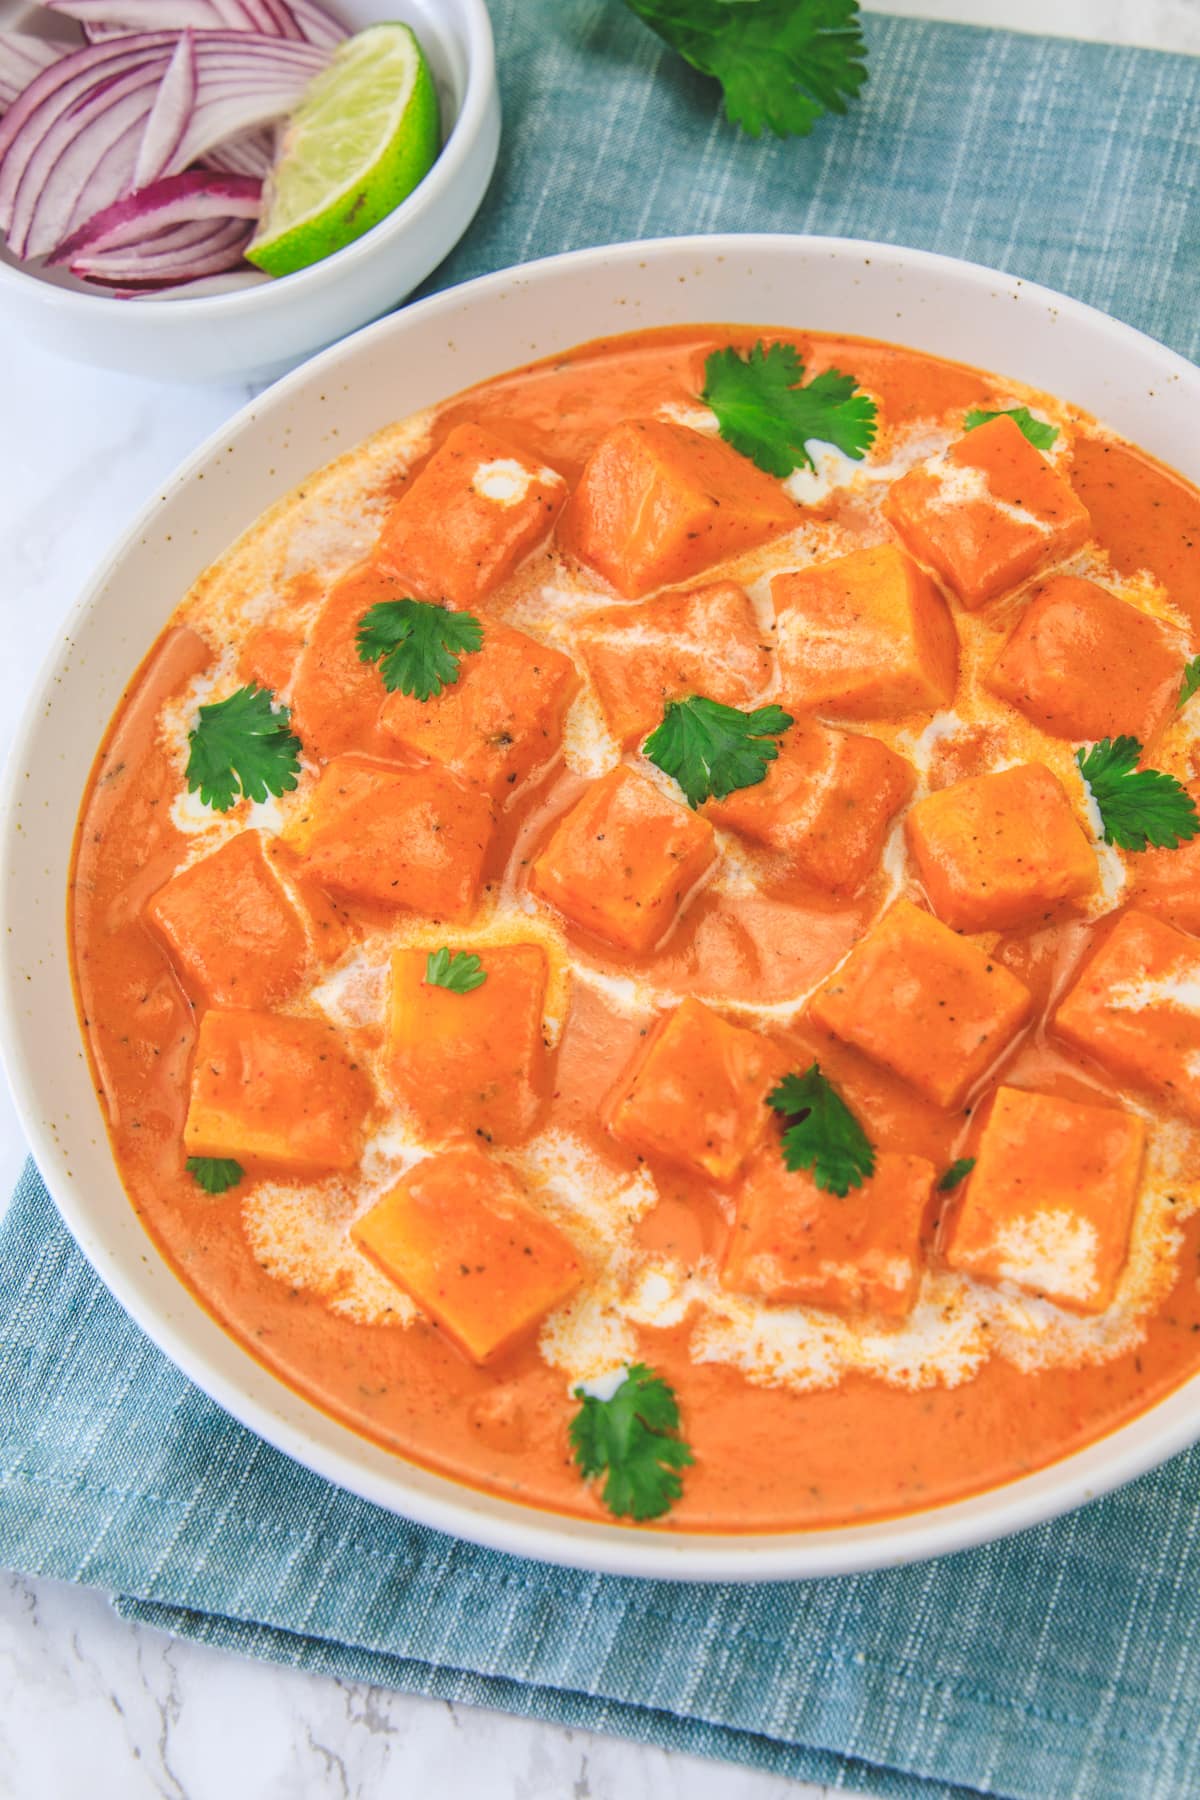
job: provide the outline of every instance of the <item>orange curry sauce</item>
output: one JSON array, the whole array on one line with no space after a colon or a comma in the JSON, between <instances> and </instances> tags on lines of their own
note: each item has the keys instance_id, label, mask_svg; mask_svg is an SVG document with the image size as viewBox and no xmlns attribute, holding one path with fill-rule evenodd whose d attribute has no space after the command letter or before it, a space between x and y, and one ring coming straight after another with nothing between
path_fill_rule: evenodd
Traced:
<instances>
[{"instance_id":1,"label":"orange curry sauce","mask_svg":"<svg viewBox=\"0 0 1200 1800\"><path fill-rule=\"evenodd\" d=\"M131 683L100 754L82 809L69 907L79 1007L116 1160L133 1207L193 1295L261 1362L316 1405L395 1453L483 1490L584 1517L609 1516L569 1456L572 1369L546 1360L535 1328L480 1367L428 1318L365 1322L326 1285L246 1230L246 1209L273 1171L252 1164L239 1187L210 1198L185 1171L183 1133L205 993L180 967L146 908L199 850L180 811L186 741L163 722L257 679L291 705L306 764L300 791L279 809L306 805L321 765L334 752L410 767L421 759L381 729L378 669L327 660L324 722L309 735L292 686L329 588L342 569L300 567L275 585L268 610L247 578L245 623L204 577ZM940 1104L789 1000L813 992L892 903L939 911L899 823L857 887L837 891L815 866L750 855L741 879L703 879L656 947L622 950L529 892L529 871L565 812L602 773L603 754L568 737L567 754L514 787L485 853L485 897L507 892L520 917L549 920L563 1019L516 1140L535 1128L569 1133L610 1181L650 1172L658 1197L638 1218L629 1242L677 1271L718 1270L735 1226L740 1181L706 1182L665 1156L640 1155L605 1128L612 1104L662 1008L693 995L768 1042L770 1066L804 1071L816 1056L882 1153L925 1160L934 1175L977 1149L998 1083L1092 1105L1135 1108L1150 1133L1189 1131L1187 1117L1121 1081L1050 1028L1047 1018L1130 902L1193 932L1186 896L1200 885L1195 847L1138 858L1130 855L1109 903L1069 894L1014 927L954 926L1032 994L1030 1016L962 1097ZM650 421L718 443L698 410L707 353L764 336L796 344L812 373L835 364L878 402L881 433L867 465L901 472L958 441L965 409L1033 403L1063 427L1054 466L1090 514L1092 542L1068 545L1061 564L1167 622L1185 658L1200 645L1200 495L1173 474L1050 398L923 354L874 342L711 326L615 337L503 376L449 401L390 457L342 466L370 516L365 567L337 592L351 624L376 599L423 593L512 624L570 655L582 591L595 609L632 603L597 568L604 521L532 533L515 570L469 605L402 543L389 564L370 547L431 457L458 425L479 425L574 488L601 439L624 420ZM980 1491L1058 1458L1142 1411L1200 1365L1200 1219L1189 1216L1168 1242L1170 1268L1128 1341L1114 1355L1074 1355L1071 1337L1055 1356L984 1354L955 1375L944 1360L911 1383L850 1367L814 1386L799 1367L697 1358L695 1306L666 1323L631 1326L638 1356L674 1385L694 1459L668 1527L756 1531L812 1527L894 1514ZM812 712L912 761L915 799L1023 758L1048 761L1085 830L1083 791L1068 784L1075 743L1043 732L1008 706L1020 742L1004 738L1004 700L979 700L981 681L1048 572L1044 566L966 609L941 579L931 590L961 633L958 695L885 716L817 702ZM898 539L879 503L887 479L867 488L847 464L797 502L789 546L714 537L724 560L658 576L681 591L729 579L766 594L770 577ZM289 825L289 867L309 906L310 970L301 983L247 1003L312 1021L325 1017L311 993L363 935L411 925L411 914L327 888ZM926 1175L921 1244L926 1267L942 1270L967 1185L940 1195ZM354 1170L299 1181L300 1213L354 1213ZM340 1030L361 1079L378 1068L387 1020L382 1001L374 1018ZM760 602L759 694L799 709L778 682L775 629ZM1200 750L1162 726L1158 764L1195 783ZM543 580L569 588L574 608L564 632L548 634ZM419 941L478 949L469 909ZM370 1131L384 1129L397 1098L372 1075ZM865 1319L876 1345L905 1321ZM740 822L732 813L718 840L734 856ZM227 676L210 692L196 685L226 657ZM225 819L225 838L251 822L243 806ZM957 721L942 735L925 728L953 705ZM1123 671L1097 666L1097 686L1120 684ZM589 1269L598 1255L594 1236L578 1252Z\"/></svg>"}]
</instances>

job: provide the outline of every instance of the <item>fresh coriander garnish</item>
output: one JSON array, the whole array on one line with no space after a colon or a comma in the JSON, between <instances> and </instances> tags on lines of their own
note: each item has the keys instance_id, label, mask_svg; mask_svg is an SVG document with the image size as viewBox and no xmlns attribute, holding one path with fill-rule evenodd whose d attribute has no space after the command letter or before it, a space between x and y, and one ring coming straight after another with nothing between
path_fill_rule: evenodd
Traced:
<instances>
[{"instance_id":1,"label":"fresh coriander garnish","mask_svg":"<svg viewBox=\"0 0 1200 1800\"><path fill-rule=\"evenodd\" d=\"M793 724L792 716L775 704L745 713L705 697L694 696L666 705L662 722L643 744L644 756L679 783L692 809L711 797L722 799L734 790L762 783L769 765L779 754L778 738Z\"/></svg>"},{"instance_id":2,"label":"fresh coriander garnish","mask_svg":"<svg viewBox=\"0 0 1200 1800\"><path fill-rule=\"evenodd\" d=\"M866 46L860 30L858 0L755 0L750 4L719 0L626 0L632 11L692 65L722 83L727 117L756 138L766 129L781 137L807 134L826 111L842 114L867 79Z\"/></svg>"},{"instance_id":3,"label":"fresh coriander garnish","mask_svg":"<svg viewBox=\"0 0 1200 1800\"><path fill-rule=\"evenodd\" d=\"M999 417L1011 417L1028 441L1040 451L1050 450L1059 435L1059 428L1037 418L1025 405L1020 407L991 411L975 408L968 410L964 418L964 429L967 433Z\"/></svg>"},{"instance_id":4,"label":"fresh coriander garnish","mask_svg":"<svg viewBox=\"0 0 1200 1800\"><path fill-rule=\"evenodd\" d=\"M600 1400L580 1386L573 1391L582 1404L568 1428L573 1457L585 1479L606 1474L601 1498L612 1513L642 1521L663 1515L682 1494L680 1470L694 1462L692 1450L679 1435L680 1411L672 1387L641 1363L630 1366L622 1383L607 1400Z\"/></svg>"},{"instance_id":5,"label":"fresh coriander garnish","mask_svg":"<svg viewBox=\"0 0 1200 1800\"><path fill-rule=\"evenodd\" d=\"M1142 852L1149 846L1172 849L1200 834L1200 816L1190 795L1173 775L1157 770L1136 767L1143 749L1136 737L1124 736L1104 740L1076 752L1076 761L1100 813L1104 841L1127 851Z\"/></svg>"},{"instance_id":6,"label":"fresh coriander garnish","mask_svg":"<svg viewBox=\"0 0 1200 1800\"><path fill-rule=\"evenodd\" d=\"M937 1192L950 1192L958 1186L974 1168L976 1160L974 1157L961 1157L951 1163L936 1183Z\"/></svg>"},{"instance_id":7,"label":"fresh coriander garnish","mask_svg":"<svg viewBox=\"0 0 1200 1800\"><path fill-rule=\"evenodd\" d=\"M816 470L807 446L812 441L830 444L855 460L861 460L876 437L876 406L867 394L857 391L854 378L829 368L801 386L806 368L794 346L778 342L767 347L760 341L744 356L733 347L711 353L706 361L702 398L717 417L721 438L767 473L784 478L800 467Z\"/></svg>"},{"instance_id":8,"label":"fresh coriander garnish","mask_svg":"<svg viewBox=\"0 0 1200 1800\"><path fill-rule=\"evenodd\" d=\"M236 1186L243 1178L245 1169L234 1159L199 1157L188 1157L185 1164L186 1171L191 1174L201 1188L209 1195L219 1195Z\"/></svg>"},{"instance_id":9,"label":"fresh coriander garnish","mask_svg":"<svg viewBox=\"0 0 1200 1800\"><path fill-rule=\"evenodd\" d=\"M186 772L188 792L199 792L201 803L223 812L230 809L240 795L256 803L285 794L298 786L300 741L290 729L288 708L272 708L272 691L252 684L239 689L220 702L200 706L197 726L189 735L190 752Z\"/></svg>"},{"instance_id":10,"label":"fresh coriander garnish","mask_svg":"<svg viewBox=\"0 0 1200 1800\"><path fill-rule=\"evenodd\" d=\"M1182 708L1200 688L1200 655L1196 655L1184 667L1179 699L1177 703L1178 708Z\"/></svg>"},{"instance_id":11,"label":"fresh coriander garnish","mask_svg":"<svg viewBox=\"0 0 1200 1800\"><path fill-rule=\"evenodd\" d=\"M782 1139L784 1162L790 1172L811 1169L816 1187L842 1197L874 1174L876 1163L875 1150L855 1117L814 1061L804 1075L788 1074L767 1097L767 1104L791 1121Z\"/></svg>"},{"instance_id":12,"label":"fresh coriander garnish","mask_svg":"<svg viewBox=\"0 0 1200 1800\"><path fill-rule=\"evenodd\" d=\"M453 952L445 945L427 955L424 980L427 985L441 987L457 994L464 994L480 987L488 978L478 955L466 952Z\"/></svg>"},{"instance_id":13,"label":"fresh coriander garnish","mask_svg":"<svg viewBox=\"0 0 1200 1800\"><path fill-rule=\"evenodd\" d=\"M357 652L362 662L379 662L383 683L388 692L398 691L422 701L436 697L459 679L461 655L479 651L483 642L483 629L479 620L467 612L452 612L437 604L406 598L375 603L361 618L356 637Z\"/></svg>"}]
</instances>

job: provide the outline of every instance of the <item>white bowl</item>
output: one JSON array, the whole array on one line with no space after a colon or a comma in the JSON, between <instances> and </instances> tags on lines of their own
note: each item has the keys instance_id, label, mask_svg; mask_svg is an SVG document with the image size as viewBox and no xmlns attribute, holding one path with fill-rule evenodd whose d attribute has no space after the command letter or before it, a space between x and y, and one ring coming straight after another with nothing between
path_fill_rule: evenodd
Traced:
<instances>
[{"instance_id":1,"label":"white bowl","mask_svg":"<svg viewBox=\"0 0 1200 1800\"><path fill-rule=\"evenodd\" d=\"M70 359L161 380L194 382L271 379L314 351L397 305L434 269L461 237L477 210L495 165L499 142L500 116L493 38L485 0L330 0L330 8L354 31L384 19L410 24L431 64L442 112L443 149L431 172L393 212L345 249L295 274L275 280L252 271L197 284L195 292L127 300L110 298L65 274L31 272L0 246L0 316L9 342L34 341ZM12 6L0 11L0 25L11 29L31 16Z\"/></svg>"},{"instance_id":2,"label":"white bowl","mask_svg":"<svg viewBox=\"0 0 1200 1800\"><path fill-rule=\"evenodd\" d=\"M132 527L76 607L30 707L15 750L0 811L0 995L4 1055L26 1134L63 1217L105 1284L170 1358L233 1415L298 1461L362 1496L426 1524L514 1553L624 1574L731 1580L830 1575L946 1553L1043 1521L1127 1480L1200 1438L1200 1375L1123 1428L1052 1466L972 1498L887 1521L802 1533L749 1536L676 1534L574 1520L516 1506L423 1471L360 1438L293 1394L220 1329L149 1246L116 1175L76 1024L62 916L76 811L101 735L128 679L189 583L253 520L316 467L391 420L511 366L613 331L698 321L781 324L886 338L1010 375L1074 401L1200 483L1200 370L1126 326L1049 291L972 265L895 247L809 237L728 236L643 243L573 253L482 279L424 301L338 345L252 403L180 469Z\"/></svg>"}]
</instances>

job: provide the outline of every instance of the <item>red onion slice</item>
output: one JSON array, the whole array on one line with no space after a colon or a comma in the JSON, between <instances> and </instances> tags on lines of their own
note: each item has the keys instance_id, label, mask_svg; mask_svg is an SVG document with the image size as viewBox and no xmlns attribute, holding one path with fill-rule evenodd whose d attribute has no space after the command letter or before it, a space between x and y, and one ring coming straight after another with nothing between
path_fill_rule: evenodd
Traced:
<instances>
[{"instance_id":1,"label":"red onion slice","mask_svg":"<svg viewBox=\"0 0 1200 1800\"><path fill-rule=\"evenodd\" d=\"M69 263L77 254L118 250L141 244L169 230L194 225L206 226L235 219L253 222L261 212L261 182L243 177L192 171L169 178L119 200L91 217L54 251L52 263Z\"/></svg>"},{"instance_id":2,"label":"red onion slice","mask_svg":"<svg viewBox=\"0 0 1200 1800\"><path fill-rule=\"evenodd\" d=\"M162 176L181 172L223 142L278 119L293 110L310 82L328 63L329 51L305 43L267 39L250 34L201 33L196 35L196 92L192 111L176 149L155 173ZM252 45L257 47L253 56L248 54Z\"/></svg>"},{"instance_id":3,"label":"red onion slice","mask_svg":"<svg viewBox=\"0 0 1200 1800\"><path fill-rule=\"evenodd\" d=\"M276 136L275 130L268 126L232 137L213 147L200 160L204 168L216 171L265 179L274 164Z\"/></svg>"},{"instance_id":4,"label":"red onion slice","mask_svg":"<svg viewBox=\"0 0 1200 1800\"><path fill-rule=\"evenodd\" d=\"M21 33L0 31L0 110L11 105L40 72L70 52L71 46L53 43Z\"/></svg>"},{"instance_id":5,"label":"red onion slice","mask_svg":"<svg viewBox=\"0 0 1200 1800\"><path fill-rule=\"evenodd\" d=\"M51 9L80 21L89 37L93 31L179 29L249 31L331 47L348 35L344 27L314 0L44 0Z\"/></svg>"},{"instance_id":6,"label":"red onion slice","mask_svg":"<svg viewBox=\"0 0 1200 1800\"><path fill-rule=\"evenodd\" d=\"M16 256L26 258L44 255L91 212L115 199L131 185L139 147L165 65L160 55L98 86L54 121L41 136L24 164L12 201L7 230L9 246Z\"/></svg>"},{"instance_id":7,"label":"red onion slice","mask_svg":"<svg viewBox=\"0 0 1200 1800\"><path fill-rule=\"evenodd\" d=\"M82 278L117 283L153 281L159 283L182 281L235 268L243 259L243 251L253 232L253 225L239 219L212 222L204 236L182 247L164 248L148 245L140 250L132 248L105 252L81 252L69 265L72 273Z\"/></svg>"},{"instance_id":8,"label":"red onion slice","mask_svg":"<svg viewBox=\"0 0 1200 1800\"><path fill-rule=\"evenodd\" d=\"M53 126L110 79L128 71L146 67L157 55L163 69L176 40L173 33L151 33L127 37L75 50L42 70L9 108L0 122L0 232L10 229L13 201L30 159Z\"/></svg>"},{"instance_id":9,"label":"red onion slice","mask_svg":"<svg viewBox=\"0 0 1200 1800\"><path fill-rule=\"evenodd\" d=\"M169 162L182 139L194 107L197 90L197 76L193 31L186 29L181 33L174 53L161 80L143 132L131 180L134 190L147 186Z\"/></svg>"}]
</instances>

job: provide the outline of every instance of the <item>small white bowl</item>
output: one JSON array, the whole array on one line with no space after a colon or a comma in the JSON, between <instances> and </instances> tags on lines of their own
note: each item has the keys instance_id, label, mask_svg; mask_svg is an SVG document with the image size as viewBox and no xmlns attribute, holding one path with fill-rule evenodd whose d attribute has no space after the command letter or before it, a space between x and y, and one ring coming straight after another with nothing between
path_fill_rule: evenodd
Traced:
<instances>
[{"instance_id":1,"label":"small white bowl","mask_svg":"<svg viewBox=\"0 0 1200 1800\"><path fill-rule=\"evenodd\" d=\"M617 1574L730 1581L836 1575L949 1553L1044 1521L1129 1480L1200 1438L1200 1372L1128 1423L1053 1464L977 1495L901 1516L809 1531L747 1534L638 1530L526 1508L427 1471L360 1437L284 1384L221 1328L152 1248L117 1175L75 1017L63 915L77 808L105 726L127 682L191 582L255 519L314 470L386 424L508 368L618 331L710 321L838 332L891 340L1009 375L1082 406L1192 480L1200 483L1200 370L1126 325L1044 288L964 262L890 245L808 237L720 235L588 249L491 275L426 299L337 345L245 407L164 484L82 595L34 690L0 796L0 1045L24 1131L61 1214L100 1276L129 1313L180 1368L235 1417L302 1464L370 1500L420 1522L504 1551Z\"/></svg>"},{"instance_id":2,"label":"small white bowl","mask_svg":"<svg viewBox=\"0 0 1200 1800\"><path fill-rule=\"evenodd\" d=\"M10 342L33 341L70 359L150 378L191 382L273 379L297 361L396 306L446 256L473 218L492 174L499 146L500 112L492 31L485 0L332 0L331 9L353 31L385 19L410 24L431 66L442 112L443 148L434 167L409 197L375 227L338 253L290 276L274 280L252 271L195 285L191 292L128 300L112 298L67 275L29 271L0 246L0 319ZM30 23L6 11L0 21L7 29Z\"/></svg>"}]
</instances>

